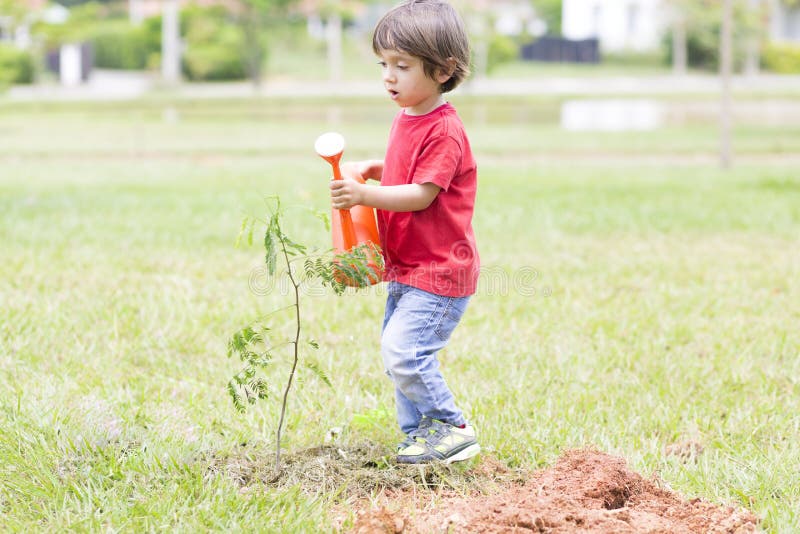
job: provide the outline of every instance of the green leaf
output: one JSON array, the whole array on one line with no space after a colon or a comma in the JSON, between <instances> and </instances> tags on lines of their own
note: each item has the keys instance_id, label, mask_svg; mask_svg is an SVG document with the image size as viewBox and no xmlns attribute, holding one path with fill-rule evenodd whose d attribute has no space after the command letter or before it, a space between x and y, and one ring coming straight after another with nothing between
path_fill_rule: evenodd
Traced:
<instances>
[{"instance_id":1,"label":"green leaf","mask_svg":"<svg viewBox=\"0 0 800 534\"><path fill-rule=\"evenodd\" d=\"M266 368L272 361L272 357L270 353L266 352L264 353L253 353L249 361L251 365L262 368Z\"/></svg>"},{"instance_id":2,"label":"green leaf","mask_svg":"<svg viewBox=\"0 0 800 534\"><path fill-rule=\"evenodd\" d=\"M250 324L239 331L233 334L227 345L227 356L230 357L237 353L240 359L251 364L257 363L265 356L272 358L267 354L262 355L256 348L264 342L264 336L262 332L255 330ZM261 330L265 333L269 331L269 328L261 326Z\"/></svg>"},{"instance_id":3,"label":"green leaf","mask_svg":"<svg viewBox=\"0 0 800 534\"><path fill-rule=\"evenodd\" d=\"M325 372L321 369L317 363L312 361L306 360L305 366L311 371L327 385L331 388L334 388L329 378Z\"/></svg>"},{"instance_id":4,"label":"green leaf","mask_svg":"<svg viewBox=\"0 0 800 534\"><path fill-rule=\"evenodd\" d=\"M244 217L242 220L240 229L235 242L235 248L239 248L241 241L242 238L248 225L249 217Z\"/></svg>"},{"instance_id":5,"label":"green leaf","mask_svg":"<svg viewBox=\"0 0 800 534\"><path fill-rule=\"evenodd\" d=\"M327 232L331 230L330 222L330 218L328 213L315 209L308 209L312 214L322 222Z\"/></svg>"},{"instance_id":6,"label":"green leaf","mask_svg":"<svg viewBox=\"0 0 800 534\"><path fill-rule=\"evenodd\" d=\"M235 382L233 380L228 381L227 390L232 400L235 409L240 413L246 413L246 407L241 396L238 392Z\"/></svg>"},{"instance_id":7,"label":"green leaf","mask_svg":"<svg viewBox=\"0 0 800 534\"><path fill-rule=\"evenodd\" d=\"M255 393L258 398L263 400L268 398L270 394L269 388L267 382L263 379L259 378L250 382L250 387Z\"/></svg>"},{"instance_id":8,"label":"green leaf","mask_svg":"<svg viewBox=\"0 0 800 534\"><path fill-rule=\"evenodd\" d=\"M252 246L253 242L253 238L255 225L255 219L251 219L249 227L248 236L248 246Z\"/></svg>"},{"instance_id":9,"label":"green leaf","mask_svg":"<svg viewBox=\"0 0 800 534\"><path fill-rule=\"evenodd\" d=\"M312 339L310 340L307 341L307 342L311 347L315 349L319 349L319 343Z\"/></svg>"},{"instance_id":10,"label":"green leaf","mask_svg":"<svg viewBox=\"0 0 800 534\"><path fill-rule=\"evenodd\" d=\"M263 338L262 334L258 332L250 325L241 330L244 341L249 345L257 343L263 342Z\"/></svg>"},{"instance_id":11,"label":"green leaf","mask_svg":"<svg viewBox=\"0 0 800 534\"><path fill-rule=\"evenodd\" d=\"M306 247L291 240L289 237L284 234L281 237L283 243L286 247L289 255L294 256L305 254L306 250Z\"/></svg>"},{"instance_id":12,"label":"green leaf","mask_svg":"<svg viewBox=\"0 0 800 534\"><path fill-rule=\"evenodd\" d=\"M242 387L246 397L248 403L251 405L255 404L256 400L258 399L258 395L252 389L249 384Z\"/></svg>"},{"instance_id":13,"label":"green leaf","mask_svg":"<svg viewBox=\"0 0 800 534\"><path fill-rule=\"evenodd\" d=\"M304 262L304 271L306 278L310 279L314 279L315 277L314 263L312 259L306 258Z\"/></svg>"},{"instance_id":14,"label":"green leaf","mask_svg":"<svg viewBox=\"0 0 800 534\"><path fill-rule=\"evenodd\" d=\"M330 264L330 269L334 275L328 283L337 294L342 295L348 286L337 279L347 279L354 287L359 288L369 287L378 276L378 272L383 269L383 261L380 248L372 243L366 243L353 248L351 251L335 255ZM370 266L371 261L376 264L377 269Z\"/></svg>"},{"instance_id":15,"label":"green leaf","mask_svg":"<svg viewBox=\"0 0 800 534\"><path fill-rule=\"evenodd\" d=\"M265 262L270 276L274 276L277 265L277 249L275 240L272 232L268 229L265 233L264 239L265 255Z\"/></svg>"}]
</instances>

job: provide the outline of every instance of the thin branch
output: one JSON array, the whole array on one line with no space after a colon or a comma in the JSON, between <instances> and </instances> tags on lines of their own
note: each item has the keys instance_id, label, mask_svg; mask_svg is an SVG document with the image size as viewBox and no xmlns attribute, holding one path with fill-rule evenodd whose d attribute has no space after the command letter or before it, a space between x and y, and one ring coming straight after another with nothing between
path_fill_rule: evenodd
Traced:
<instances>
[{"instance_id":1,"label":"thin branch","mask_svg":"<svg viewBox=\"0 0 800 534\"><path fill-rule=\"evenodd\" d=\"M269 347L262 352L268 353L271 352L276 349L284 346L289 345L295 343L292 341L287 341L279 343L278 343Z\"/></svg>"},{"instance_id":2,"label":"thin branch","mask_svg":"<svg viewBox=\"0 0 800 534\"><path fill-rule=\"evenodd\" d=\"M259 317L254 321L253 320L251 324L255 323L256 321L260 321L273 315L278 313L289 309L294 307L296 305L292 304L291 304L277 309L267 313Z\"/></svg>"}]
</instances>

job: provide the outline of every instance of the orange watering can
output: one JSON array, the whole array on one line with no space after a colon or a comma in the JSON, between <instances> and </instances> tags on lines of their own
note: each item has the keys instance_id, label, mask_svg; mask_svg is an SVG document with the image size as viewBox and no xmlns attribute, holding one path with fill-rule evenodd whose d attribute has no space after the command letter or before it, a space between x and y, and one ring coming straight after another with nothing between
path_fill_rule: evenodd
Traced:
<instances>
[{"instance_id":1,"label":"orange watering can","mask_svg":"<svg viewBox=\"0 0 800 534\"><path fill-rule=\"evenodd\" d=\"M339 254L351 251L355 246L371 243L379 248L380 240L377 228L375 212L374 208L360 205L356 205L349 209L338 209L332 208L331 217L332 240L334 252ZM339 163L345 147L345 140L341 134L334 132L329 132L319 136L315 143L315 152L332 165L334 181L342 179ZM381 273L377 263L374 259L368 263L378 276L369 278L372 284L377 283L380 279ZM340 280L351 287L359 284L340 273ZM359 176L357 180L364 184L363 179Z\"/></svg>"}]
</instances>

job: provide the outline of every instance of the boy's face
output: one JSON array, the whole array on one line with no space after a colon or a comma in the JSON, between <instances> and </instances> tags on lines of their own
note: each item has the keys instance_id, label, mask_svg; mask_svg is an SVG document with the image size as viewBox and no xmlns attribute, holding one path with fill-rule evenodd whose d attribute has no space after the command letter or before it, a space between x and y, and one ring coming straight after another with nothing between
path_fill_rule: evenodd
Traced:
<instances>
[{"instance_id":1,"label":"boy's face","mask_svg":"<svg viewBox=\"0 0 800 534\"><path fill-rule=\"evenodd\" d=\"M414 115L420 115L430 112L445 100L440 92L440 86L449 79L449 75L440 72L436 73L435 79L429 77L425 74L422 60L398 50L383 50L378 54L384 85L393 100L409 114Z\"/></svg>"}]
</instances>

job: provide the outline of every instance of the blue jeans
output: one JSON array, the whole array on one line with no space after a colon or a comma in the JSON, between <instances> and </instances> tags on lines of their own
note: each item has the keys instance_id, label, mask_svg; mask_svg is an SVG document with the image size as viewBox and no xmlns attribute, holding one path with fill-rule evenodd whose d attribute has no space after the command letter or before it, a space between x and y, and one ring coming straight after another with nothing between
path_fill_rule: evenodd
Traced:
<instances>
[{"instance_id":1,"label":"blue jeans","mask_svg":"<svg viewBox=\"0 0 800 534\"><path fill-rule=\"evenodd\" d=\"M406 434L418 428L422 415L458 426L467 423L462 412L456 405L454 397L440 372L437 352L444 347L467 307L470 297L455 298L436 295L398 282L388 282L388 294L381 341L381 350L386 371L395 384L397 418L401 430Z\"/></svg>"}]
</instances>

